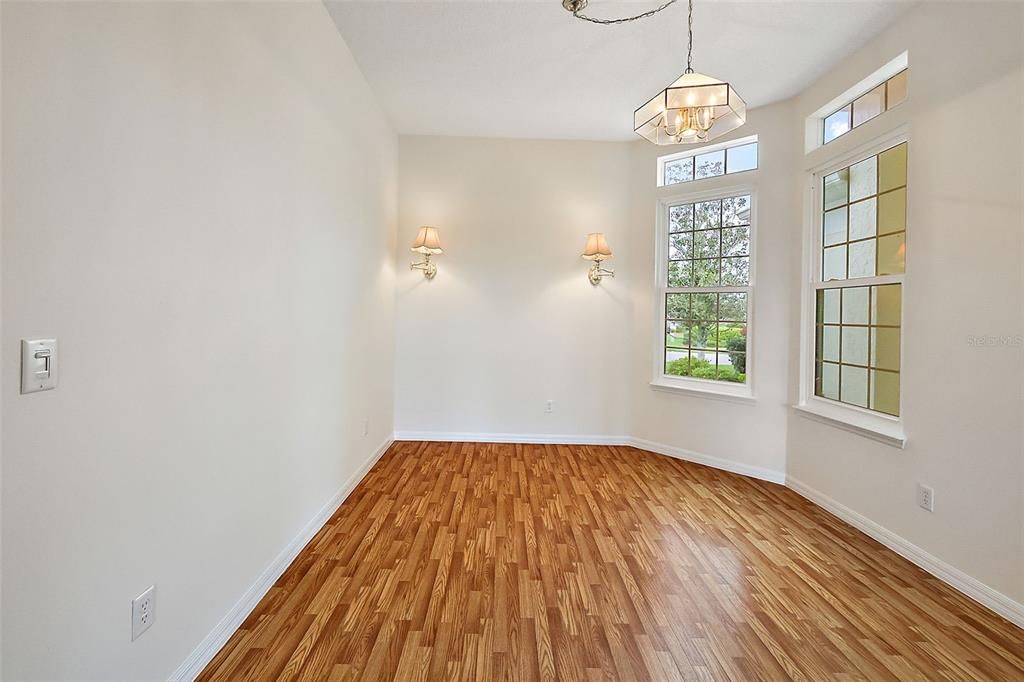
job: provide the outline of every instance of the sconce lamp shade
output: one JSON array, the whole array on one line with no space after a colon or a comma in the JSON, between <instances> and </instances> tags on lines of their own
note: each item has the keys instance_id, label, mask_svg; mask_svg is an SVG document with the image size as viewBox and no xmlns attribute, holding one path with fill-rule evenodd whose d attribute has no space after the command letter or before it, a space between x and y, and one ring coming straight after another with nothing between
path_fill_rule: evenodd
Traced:
<instances>
[{"instance_id":1,"label":"sconce lamp shade","mask_svg":"<svg viewBox=\"0 0 1024 682\"><path fill-rule=\"evenodd\" d=\"M421 226L411 249L412 251L427 255L434 255L443 253L440 243L440 241L437 227L425 226Z\"/></svg>"},{"instance_id":2,"label":"sconce lamp shade","mask_svg":"<svg viewBox=\"0 0 1024 682\"><path fill-rule=\"evenodd\" d=\"M582 254L582 258L589 260L600 261L611 257L612 253L608 245L603 233L592 233L587 236L585 248Z\"/></svg>"}]
</instances>

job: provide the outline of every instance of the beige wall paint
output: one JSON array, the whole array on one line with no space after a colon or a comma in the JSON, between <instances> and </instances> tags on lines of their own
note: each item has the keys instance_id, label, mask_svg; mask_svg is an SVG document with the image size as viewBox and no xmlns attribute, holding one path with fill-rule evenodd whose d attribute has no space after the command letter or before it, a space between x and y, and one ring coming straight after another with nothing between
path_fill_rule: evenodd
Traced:
<instances>
[{"instance_id":1,"label":"beige wall paint","mask_svg":"<svg viewBox=\"0 0 1024 682\"><path fill-rule=\"evenodd\" d=\"M176 669L273 560L392 432L393 269L397 141L321 3L4 3L3 12L3 411L3 665L6 679L163 679ZM52 392L18 396L18 338L59 337L62 352L60 386ZM153 582L158 588L156 625L132 644L129 601Z\"/></svg>"},{"instance_id":2,"label":"beige wall paint","mask_svg":"<svg viewBox=\"0 0 1024 682\"><path fill-rule=\"evenodd\" d=\"M1024 4L975 2L958 4L925 2L796 99L793 124L802 128L804 117L906 49L910 51L910 92L907 103L830 144L840 154L897 125L909 125L909 229L905 294L903 395L907 445L903 451L792 414L789 418L788 474L1015 600L1024 601L1024 443L1022 439L1024 352L1020 344L972 347L972 336L1024 337L1022 257L1024 226L1021 113L1024 97L1021 43L1024 38ZM919 480L936 488L934 514L916 507L915 494ZM793 348L790 399L797 400L798 360ZM798 257L801 234L795 224L791 239L793 259ZM798 171L821 160L823 151L798 162ZM952 136L966 123L977 122L964 139ZM793 288L792 307L798 311L798 289Z\"/></svg>"},{"instance_id":3,"label":"beige wall paint","mask_svg":"<svg viewBox=\"0 0 1024 682\"><path fill-rule=\"evenodd\" d=\"M400 139L399 222L396 292L396 429L397 433L530 434L621 436L626 432L630 283L635 273L623 272L593 288L586 277L589 263L580 258L587 232L604 232L615 255L609 266L628 260L634 242L629 221L630 146L622 143L532 141L404 136ZM440 272L432 282L407 268L414 255L408 251L419 225L438 225L445 254L436 258ZM554 400L553 413L544 413L546 400Z\"/></svg>"}]
</instances>

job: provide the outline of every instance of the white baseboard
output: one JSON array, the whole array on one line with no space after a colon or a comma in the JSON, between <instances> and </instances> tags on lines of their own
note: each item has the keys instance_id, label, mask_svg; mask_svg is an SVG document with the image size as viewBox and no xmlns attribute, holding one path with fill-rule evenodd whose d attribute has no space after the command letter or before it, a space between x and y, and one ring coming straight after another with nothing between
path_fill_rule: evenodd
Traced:
<instances>
[{"instance_id":1,"label":"white baseboard","mask_svg":"<svg viewBox=\"0 0 1024 682\"><path fill-rule=\"evenodd\" d=\"M480 433L449 432L396 432L395 440L503 443L613 445L626 445L687 461L779 484L785 484L785 474L779 471L748 465L683 449L629 436L542 434Z\"/></svg>"},{"instance_id":2,"label":"white baseboard","mask_svg":"<svg viewBox=\"0 0 1024 682\"><path fill-rule=\"evenodd\" d=\"M725 459L698 453L681 448L670 446L639 438L629 438L625 444L641 449L726 471L782 485L786 484L786 476L784 472L737 462Z\"/></svg>"},{"instance_id":3,"label":"white baseboard","mask_svg":"<svg viewBox=\"0 0 1024 682\"><path fill-rule=\"evenodd\" d=\"M918 547L905 539L864 516L794 478L787 477L786 485L805 498L861 531L942 581L1019 627L1024 628L1024 605L1003 594Z\"/></svg>"},{"instance_id":4,"label":"white baseboard","mask_svg":"<svg viewBox=\"0 0 1024 682\"><path fill-rule=\"evenodd\" d=\"M428 432L404 431L395 433L395 440L404 441L432 441L455 442L556 444L605 445L626 445L630 439L625 436L545 434L478 433L456 432Z\"/></svg>"},{"instance_id":5,"label":"white baseboard","mask_svg":"<svg viewBox=\"0 0 1024 682\"><path fill-rule=\"evenodd\" d=\"M192 682L197 677L244 621L305 546L314 537L391 445L394 439L389 436L321 509L316 515L273 561L228 613L204 639L171 676L170 680Z\"/></svg>"}]
</instances>

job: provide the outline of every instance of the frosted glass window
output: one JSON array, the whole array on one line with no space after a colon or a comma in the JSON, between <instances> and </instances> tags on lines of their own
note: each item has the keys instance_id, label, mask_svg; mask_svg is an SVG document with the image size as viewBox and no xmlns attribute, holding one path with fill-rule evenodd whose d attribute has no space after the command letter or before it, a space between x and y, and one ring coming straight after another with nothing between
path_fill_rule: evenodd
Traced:
<instances>
[{"instance_id":1,"label":"frosted glass window","mask_svg":"<svg viewBox=\"0 0 1024 682\"><path fill-rule=\"evenodd\" d=\"M853 241L875 236L877 220L877 199L873 197L850 205L849 214L850 225L849 230L849 240Z\"/></svg>"},{"instance_id":2,"label":"frosted glass window","mask_svg":"<svg viewBox=\"0 0 1024 682\"><path fill-rule=\"evenodd\" d=\"M821 270L815 297L814 370L814 395L897 417L900 411L902 283L890 281L905 272L907 212L907 143L902 143L821 178ZM868 281L858 285L853 281L860 278Z\"/></svg>"},{"instance_id":3,"label":"frosted glass window","mask_svg":"<svg viewBox=\"0 0 1024 682\"><path fill-rule=\"evenodd\" d=\"M907 144L903 143L825 176L822 182L822 280L849 279L903 273L905 267L906 191Z\"/></svg>"}]
</instances>

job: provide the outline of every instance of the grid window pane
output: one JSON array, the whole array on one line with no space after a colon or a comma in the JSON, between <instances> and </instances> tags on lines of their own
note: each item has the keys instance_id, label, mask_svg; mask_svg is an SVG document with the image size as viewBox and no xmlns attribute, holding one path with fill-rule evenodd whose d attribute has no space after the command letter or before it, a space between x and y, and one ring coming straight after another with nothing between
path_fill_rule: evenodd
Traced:
<instances>
[{"instance_id":1,"label":"grid window pane","mask_svg":"<svg viewBox=\"0 0 1024 682\"><path fill-rule=\"evenodd\" d=\"M867 407L868 383L868 369L861 367L857 367L843 364L841 368L840 377L840 401L862 407Z\"/></svg>"},{"instance_id":2,"label":"grid window pane","mask_svg":"<svg viewBox=\"0 0 1024 682\"><path fill-rule=\"evenodd\" d=\"M723 256L742 256L749 255L749 227L745 226L731 228L726 228L722 230L722 239L721 250Z\"/></svg>"},{"instance_id":3,"label":"grid window pane","mask_svg":"<svg viewBox=\"0 0 1024 682\"><path fill-rule=\"evenodd\" d=\"M850 200L855 201L877 194L877 156L872 156L850 167L851 177Z\"/></svg>"},{"instance_id":4,"label":"grid window pane","mask_svg":"<svg viewBox=\"0 0 1024 682\"><path fill-rule=\"evenodd\" d=\"M841 279L846 279L846 263L847 247L844 245L828 248L824 250L822 279L826 280Z\"/></svg>"},{"instance_id":5,"label":"grid window pane","mask_svg":"<svg viewBox=\"0 0 1024 682\"><path fill-rule=\"evenodd\" d=\"M691 291L666 292L665 309L664 374L745 384L748 358L747 329L749 294L745 291L727 289L746 287L749 283L751 220L751 196L743 195L671 207L670 227L674 217L677 228L667 234L668 286Z\"/></svg>"},{"instance_id":6,"label":"grid window pane","mask_svg":"<svg viewBox=\"0 0 1024 682\"><path fill-rule=\"evenodd\" d=\"M826 177L824 183L824 209L828 210L848 203L849 169L844 169Z\"/></svg>"},{"instance_id":7,"label":"grid window pane","mask_svg":"<svg viewBox=\"0 0 1024 682\"><path fill-rule=\"evenodd\" d=\"M900 328L874 327L871 329L870 358L870 365L877 368L894 371L900 371Z\"/></svg>"},{"instance_id":8,"label":"grid window pane","mask_svg":"<svg viewBox=\"0 0 1024 682\"><path fill-rule=\"evenodd\" d=\"M707 288L719 286L720 282L720 259L693 260L694 276L694 286Z\"/></svg>"},{"instance_id":9,"label":"grid window pane","mask_svg":"<svg viewBox=\"0 0 1024 682\"><path fill-rule=\"evenodd\" d=\"M849 257L847 278L850 279L873 276L876 270L876 245L873 239L849 244Z\"/></svg>"},{"instance_id":10,"label":"grid window pane","mask_svg":"<svg viewBox=\"0 0 1024 682\"><path fill-rule=\"evenodd\" d=\"M747 293L723 293L719 294L719 320L731 322L745 322L747 318Z\"/></svg>"},{"instance_id":11,"label":"grid window pane","mask_svg":"<svg viewBox=\"0 0 1024 682\"><path fill-rule=\"evenodd\" d=\"M904 273L906 214L906 168L907 144L903 143L828 175L823 178L822 237L822 268L821 277L823 281Z\"/></svg>"},{"instance_id":12,"label":"grid window pane","mask_svg":"<svg viewBox=\"0 0 1024 682\"><path fill-rule=\"evenodd\" d=\"M750 215L751 203L749 195L726 198L722 200L722 224L725 226L741 226L750 224Z\"/></svg>"},{"instance_id":13,"label":"grid window pane","mask_svg":"<svg viewBox=\"0 0 1024 682\"><path fill-rule=\"evenodd\" d=\"M695 229L701 230L718 229L721 225L721 200L714 200L695 204Z\"/></svg>"},{"instance_id":14,"label":"grid window pane","mask_svg":"<svg viewBox=\"0 0 1024 682\"><path fill-rule=\"evenodd\" d=\"M815 361L815 395L891 414L897 414L899 405L900 337L899 319L901 284L818 289L816 298Z\"/></svg>"},{"instance_id":15,"label":"grid window pane","mask_svg":"<svg viewBox=\"0 0 1024 682\"><path fill-rule=\"evenodd\" d=\"M881 193L907 185L907 143L902 143L878 155L878 190Z\"/></svg>"},{"instance_id":16,"label":"grid window pane","mask_svg":"<svg viewBox=\"0 0 1024 682\"><path fill-rule=\"evenodd\" d=\"M822 373L821 386L819 395L835 400L839 400L839 364L825 362L822 366Z\"/></svg>"},{"instance_id":17,"label":"grid window pane","mask_svg":"<svg viewBox=\"0 0 1024 682\"><path fill-rule=\"evenodd\" d=\"M823 242L825 246L834 245L848 241L847 230L847 219L848 209L844 206L824 213Z\"/></svg>"},{"instance_id":18,"label":"grid window pane","mask_svg":"<svg viewBox=\"0 0 1024 682\"><path fill-rule=\"evenodd\" d=\"M850 287L846 288L828 290L838 295L841 291L842 299L842 324L853 325L866 325L869 321L869 287Z\"/></svg>"},{"instance_id":19,"label":"grid window pane","mask_svg":"<svg viewBox=\"0 0 1024 682\"><path fill-rule=\"evenodd\" d=\"M669 256L670 260L679 260L692 259L694 256L693 240L694 241L693 233L687 232L685 233L677 233L669 235Z\"/></svg>"},{"instance_id":20,"label":"grid window pane","mask_svg":"<svg viewBox=\"0 0 1024 682\"><path fill-rule=\"evenodd\" d=\"M743 286L749 283L749 258L745 256L742 257L726 258L721 259L721 280L722 286Z\"/></svg>"},{"instance_id":21,"label":"grid window pane","mask_svg":"<svg viewBox=\"0 0 1024 682\"><path fill-rule=\"evenodd\" d=\"M868 408L895 416L899 416L900 398L900 373L870 370L870 393L871 399Z\"/></svg>"},{"instance_id":22,"label":"grid window pane","mask_svg":"<svg viewBox=\"0 0 1024 682\"><path fill-rule=\"evenodd\" d=\"M673 320L686 320L690 318L690 302L691 294L687 293L671 293L666 295L666 318Z\"/></svg>"},{"instance_id":23,"label":"grid window pane","mask_svg":"<svg viewBox=\"0 0 1024 682\"><path fill-rule=\"evenodd\" d=\"M673 206L669 208L669 233L693 230L694 225L694 207L692 203L680 206Z\"/></svg>"},{"instance_id":24,"label":"grid window pane","mask_svg":"<svg viewBox=\"0 0 1024 682\"><path fill-rule=\"evenodd\" d=\"M692 285L692 261L670 261L668 264L668 286L674 288L682 288Z\"/></svg>"},{"instance_id":25,"label":"grid window pane","mask_svg":"<svg viewBox=\"0 0 1024 682\"><path fill-rule=\"evenodd\" d=\"M866 366L868 362L868 356L869 336L867 327L851 326L843 326L841 332L841 355L840 359L842 363Z\"/></svg>"},{"instance_id":26,"label":"grid window pane","mask_svg":"<svg viewBox=\"0 0 1024 682\"><path fill-rule=\"evenodd\" d=\"M906 187L898 189L878 196L878 234L884 234L906 230Z\"/></svg>"},{"instance_id":27,"label":"grid window pane","mask_svg":"<svg viewBox=\"0 0 1024 682\"><path fill-rule=\"evenodd\" d=\"M874 236L876 232L877 212L877 201L874 197L852 204L849 208L849 240L852 241Z\"/></svg>"},{"instance_id":28,"label":"grid window pane","mask_svg":"<svg viewBox=\"0 0 1024 682\"><path fill-rule=\"evenodd\" d=\"M900 274L905 272L905 231L881 237L877 240L878 254L877 271L879 275Z\"/></svg>"},{"instance_id":29,"label":"grid window pane","mask_svg":"<svg viewBox=\"0 0 1024 682\"><path fill-rule=\"evenodd\" d=\"M901 322L901 309L902 293L900 284L894 284L871 287L871 325L900 326Z\"/></svg>"}]
</instances>

